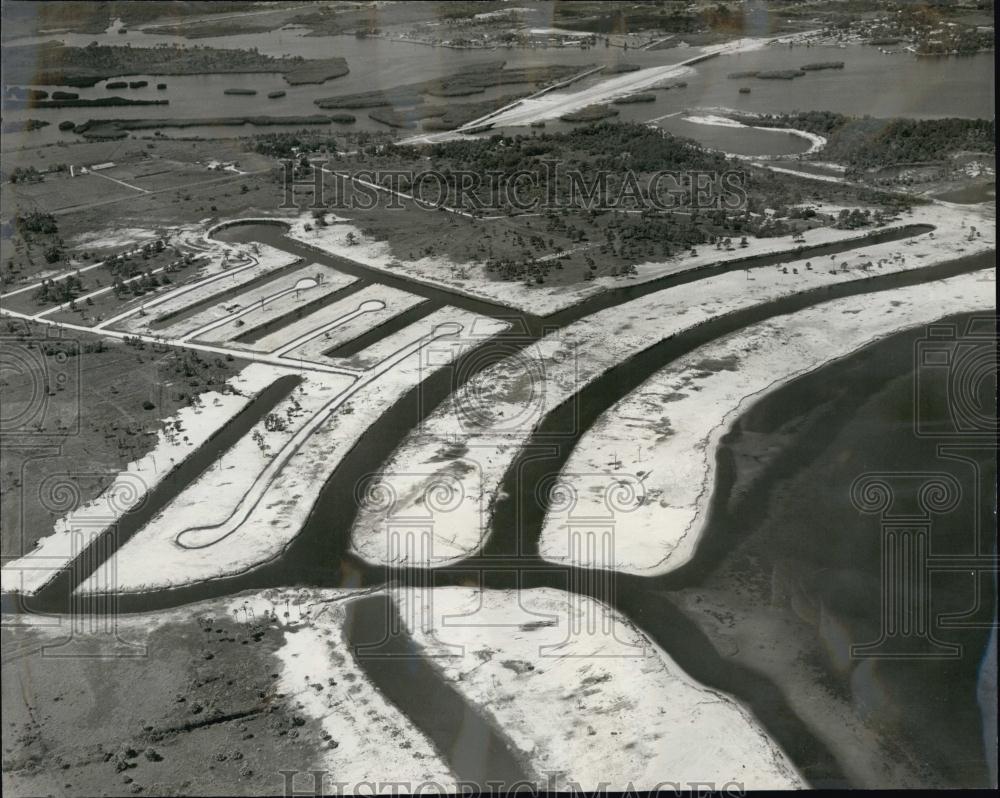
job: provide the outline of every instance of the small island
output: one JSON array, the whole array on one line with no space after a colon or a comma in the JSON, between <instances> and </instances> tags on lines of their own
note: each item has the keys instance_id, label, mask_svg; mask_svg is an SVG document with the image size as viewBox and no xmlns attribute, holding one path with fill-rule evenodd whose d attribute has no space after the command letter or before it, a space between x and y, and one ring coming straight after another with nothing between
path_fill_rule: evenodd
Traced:
<instances>
[{"instance_id":1,"label":"small island","mask_svg":"<svg viewBox=\"0 0 1000 798\"><path fill-rule=\"evenodd\" d=\"M349 73L345 58L308 59L301 56L287 57L274 57L250 50L204 47L191 48L173 47L138 47L99 45L79 47L51 41L36 45L7 45L3 47L4 81L11 83L89 87L109 78L117 78L111 89L128 87L127 83L117 80L123 77L145 75L179 75L261 73L282 73L289 84L320 83Z\"/></svg>"},{"instance_id":2,"label":"small island","mask_svg":"<svg viewBox=\"0 0 1000 798\"><path fill-rule=\"evenodd\" d=\"M772 79L789 80L803 76L807 73L799 69L784 69L782 70L759 71L756 76L759 79Z\"/></svg>"},{"instance_id":3,"label":"small island","mask_svg":"<svg viewBox=\"0 0 1000 798\"><path fill-rule=\"evenodd\" d=\"M629 73L637 71L641 68L638 64L628 63L621 63L604 67L601 73L607 75Z\"/></svg>"},{"instance_id":4,"label":"small island","mask_svg":"<svg viewBox=\"0 0 1000 798\"><path fill-rule=\"evenodd\" d=\"M727 75L728 79L745 79L749 78L766 79L778 79L789 80L803 76L807 73L801 69L780 69L778 70L751 70L734 72ZM828 68L814 66L811 68Z\"/></svg>"},{"instance_id":5,"label":"small island","mask_svg":"<svg viewBox=\"0 0 1000 798\"><path fill-rule=\"evenodd\" d=\"M30 132L49 125L50 123L46 121L37 119L28 119L24 120L16 120L8 122L3 122L0 128L5 133L15 133Z\"/></svg>"},{"instance_id":6,"label":"small island","mask_svg":"<svg viewBox=\"0 0 1000 798\"><path fill-rule=\"evenodd\" d=\"M5 107L12 110L28 108L46 109L55 108L74 108L97 107L130 106L168 105L169 101L165 99L148 100L142 99L129 99L116 96L90 99L77 98L28 101L10 100L5 102Z\"/></svg>"},{"instance_id":7,"label":"small island","mask_svg":"<svg viewBox=\"0 0 1000 798\"><path fill-rule=\"evenodd\" d=\"M345 59L341 57L332 57L327 59L309 60L303 60L301 65L292 67L284 72L284 80L291 85L318 84L346 75L350 71Z\"/></svg>"},{"instance_id":8,"label":"small island","mask_svg":"<svg viewBox=\"0 0 1000 798\"><path fill-rule=\"evenodd\" d=\"M654 102L656 99L656 95L649 93L641 93L624 96L613 100L613 104L617 105Z\"/></svg>"},{"instance_id":9,"label":"small island","mask_svg":"<svg viewBox=\"0 0 1000 798\"><path fill-rule=\"evenodd\" d=\"M47 91L35 89L25 89L14 86L6 87L6 96L15 100L26 101L43 100L49 97L49 93Z\"/></svg>"},{"instance_id":10,"label":"small island","mask_svg":"<svg viewBox=\"0 0 1000 798\"><path fill-rule=\"evenodd\" d=\"M607 105L601 104L595 104L576 111L573 111L560 116L560 120L567 122L580 123L593 122L619 115L619 111Z\"/></svg>"},{"instance_id":11,"label":"small island","mask_svg":"<svg viewBox=\"0 0 1000 798\"><path fill-rule=\"evenodd\" d=\"M75 132L91 139L110 139L125 138L131 131L154 130L160 128L211 127L270 126L287 126L326 125L334 121L332 117L323 115L287 116L248 116L194 118L103 119L91 119L75 127Z\"/></svg>"},{"instance_id":12,"label":"small island","mask_svg":"<svg viewBox=\"0 0 1000 798\"><path fill-rule=\"evenodd\" d=\"M417 122L413 115L406 115L397 111L390 107L380 107L372 110L367 116L373 120L394 128L409 129L416 128Z\"/></svg>"}]
</instances>

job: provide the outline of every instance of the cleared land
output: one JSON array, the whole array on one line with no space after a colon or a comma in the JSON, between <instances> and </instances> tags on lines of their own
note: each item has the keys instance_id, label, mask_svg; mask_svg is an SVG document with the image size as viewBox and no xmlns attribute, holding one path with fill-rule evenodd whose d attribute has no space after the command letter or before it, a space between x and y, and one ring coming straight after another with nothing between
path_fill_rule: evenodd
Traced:
<instances>
[{"instance_id":1,"label":"cleared land","mask_svg":"<svg viewBox=\"0 0 1000 798\"><path fill-rule=\"evenodd\" d=\"M192 432L176 421L213 413L217 403L231 402L239 397L217 395L225 382L243 366L241 362L189 352L157 351L150 347L137 348L16 321L3 320L5 365L2 384L4 411L3 445L0 455L2 477L3 557L18 557L32 550L38 540L51 533L58 518L69 510L95 500L115 482L116 475L131 462L142 463L166 436L191 439ZM154 473L148 459L143 466L143 479ZM7 370L6 365L19 362L28 370Z\"/></svg>"},{"instance_id":2,"label":"cleared land","mask_svg":"<svg viewBox=\"0 0 1000 798\"><path fill-rule=\"evenodd\" d=\"M969 242L962 213L936 207L933 214L940 228L906 242L873 245L849 259L842 257L824 264L791 259L785 264L756 270L754 275L732 272L653 292L626 305L597 312L541 339L524 351L482 371L445 402L393 454L380 477L398 499L391 507L361 506L352 534L352 549L369 562L384 564L401 562L420 567L436 567L466 556L480 546L487 535L503 475L542 418L608 369L660 342L722 315L814 288L864 279L872 274L899 272L994 249L993 236ZM394 516L428 516L425 546L418 552L393 552L385 529ZM437 513L425 506L425 498L438 480L452 485L462 500ZM455 445L455 430L462 431L461 445Z\"/></svg>"},{"instance_id":3,"label":"cleared land","mask_svg":"<svg viewBox=\"0 0 1000 798\"><path fill-rule=\"evenodd\" d=\"M297 343L296 338L288 339L297 331L291 328L284 329L280 338L274 335L258 340L255 344L269 349L278 346L286 357L310 360L322 359L326 353L385 323L410 308L420 304L425 300L421 297L382 286L371 286L357 293L347 300L328 307L320 314L315 314L311 324L320 324L301 333L302 343Z\"/></svg>"},{"instance_id":4,"label":"cleared land","mask_svg":"<svg viewBox=\"0 0 1000 798\"><path fill-rule=\"evenodd\" d=\"M42 473L34 469L17 479L40 479L39 502L25 502L26 509L40 506L28 519L35 525L29 527L22 522L24 546L18 550L16 538L4 536L5 545L9 542L17 559L6 561L0 570L3 590L33 594L43 587L100 535L117 524L124 514L143 505L149 493L201 447L280 374L244 369L210 391L202 389L200 397L189 399L189 391L202 385L186 362L198 362L197 353L170 354L183 372L192 372L185 390L171 392L171 384L143 385L135 379L136 369L119 370L107 390L115 396L99 404L88 397L85 422L77 419L75 429L59 419L66 440L65 455L56 446L51 450L54 462L42 463ZM131 415L117 400L121 392L114 384L151 392L158 401L143 399L141 409L154 418L144 424L127 422ZM98 468L76 474L67 469L89 454L91 447L96 449ZM179 409L164 418L162 404L176 404L181 399ZM118 344L108 344L109 354L128 350ZM82 413L80 394L76 392L74 412ZM111 460L110 441L117 443L118 457ZM5 433L5 448L18 439ZM122 467L115 462L127 456L132 458ZM87 380L87 392L101 387L100 382L93 386ZM13 491L12 502L22 498L21 491ZM228 370L229 364L219 359L217 367ZM85 434L77 436L70 434L81 427ZM107 366L122 365L111 360Z\"/></svg>"},{"instance_id":5,"label":"cleared land","mask_svg":"<svg viewBox=\"0 0 1000 798\"><path fill-rule=\"evenodd\" d=\"M949 278L942 281L826 303L750 327L698 349L672 363L606 412L578 443L558 482L562 500L554 500L543 529L539 553L548 560L648 575L667 573L688 561L697 547L712 497L717 446L733 421L764 394L807 372L845 356L879 338L959 312L995 309L996 283L991 270ZM609 520L615 525L614 552L594 552L571 547L570 527L576 517L597 517L608 514L608 494L620 486L637 488L637 501Z\"/></svg>"},{"instance_id":6,"label":"cleared land","mask_svg":"<svg viewBox=\"0 0 1000 798\"><path fill-rule=\"evenodd\" d=\"M259 473L248 491L232 498L237 501L221 524L202 530L203 515L196 502L188 502L184 493L177 497L170 512L171 524L151 524L140 531L115 553L115 573L97 572L79 588L81 592L135 591L188 583L246 570L279 554L303 526L329 473L343 455L358 442L372 420L384 413L399 397L434 370L445 366L462 352L505 328L505 324L466 313L451 324L399 351L325 402L271 457L265 470ZM428 362L422 349L434 340L434 358ZM474 329L480 338L466 337L465 331Z\"/></svg>"},{"instance_id":7,"label":"cleared land","mask_svg":"<svg viewBox=\"0 0 1000 798\"><path fill-rule=\"evenodd\" d=\"M116 618L117 636L80 630L67 642L68 615L58 619L58 626L33 625L3 628L4 792L10 794L112 795L129 793L166 794L181 790L210 795L223 783L229 795L281 794L286 785L280 770L328 769L334 779L356 782L383 780L388 767L395 777L446 784L451 780L448 768L412 724L368 683L341 635L336 592L308 595L273 591L192 605L182 610ZM313 719L316 705L324 707L324 720ZM310 785L307 774L295 784L297 790Z\"/></svg>"}]
</instances>

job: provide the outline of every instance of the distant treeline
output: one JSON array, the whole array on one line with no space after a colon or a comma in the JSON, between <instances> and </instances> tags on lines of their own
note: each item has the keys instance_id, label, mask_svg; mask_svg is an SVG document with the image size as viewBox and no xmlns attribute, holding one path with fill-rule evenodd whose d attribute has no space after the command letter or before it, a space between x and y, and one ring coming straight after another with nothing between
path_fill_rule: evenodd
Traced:
<instances>
[{"instance_id":1,"label":"distant treeline","mask_svg":"<svg viewBox=\"0 0 1000 798\"><path fill-rule=\"evenodd\" d=\"M618 98L613 100L613 104L617 105L641 103L654 102L656 99L656 95L649 93L640 93L638 94L633 94Z\"/></svg>"},{"instance_id":2,"label":"distant treeline","mask_svg":"<svg viewBox=\"0 0 1000 798\"><path fill-rule=\"evenodd\" d=\"M829 62L820 62L807 64L802 66L801 69L807 71L814 71L832 69L843 69L846 63L842 61L831 61Z\"/></svg>"},{"instance_id":3,"label":"distant treeline","mask_svg":"<svg viewBox=\"0 0 1000 798\"><path fill-rule=\"evenodd\" d=\"M851 117L827 110L786 114L745 116L736 114L730 116L744 123L770 127L793 128L822 135L829 140L822 156L824 160L845 164L855 172L896 164L937 161L963 151L995 153L995 120L954 118L917 120L909 119L878 119L870 117Z\"/></svg>"},{"instance_id":4,"label":"distant treeline","mask_svg":"<svg viewBox=\"0 0 1000 798\"><path fill-rule=\"evenodd\" d=\"M111 97L88 99L72 98L41 100L5 100L3 104L5 108L12 110L29 109L105 107L165 105L170 103L167 99L147 100L128 99L115 96ZM58 94L70 94L68 93L53 92L53 98Z\"/></svg>"},{"instance_id":5,"label":"distant treeline","mask_svg":"<svg viewBox=\"0 0 1000 798\"><path fill-rule=\"evenodd\" d=\"M587 167L610 172L621 171L623 153L627 153L628 167L637 172L664 170L698 169L724 171L728 163L723 155L706 150L692 140L672 136L638 123L603 122L558 133L543 133L530 137L504 138L505 147L498 147L496 141L502 137L462 139L432 144L429 150L432 159L447 159L453 168L509 173L534 168L539 157L557 158L575 166L585 163Z\"/></svg>"},{"instance_id":6,"label":"distant treeline","mask_svg":"<svg viewBox=\"0 0 1000 798\"><path fill-rule=\"evenodd\" d=\"M5 121L0 124L0 129L4 133L12 133L29 132L50 125L48 121L33 119L27 119L25 120L17 120Z\"/></svg>"},{"instance_id":7,"label":"distant treeline","mask_svg":"<svg viewBox=\"0 0 1000 798\"><path fill-rule=\"evenodd\" d=\"M560 116L560 121L579 123L595 122L604 119L613 117L618 115L619 111L605 104L594 104L578 110L568 112Z\"/></svg>"},{"instance_id":8,"label":"distant treeline","mask_svg":"<svg viewBox=\"0 0 1000 798\"><path fill-rule=\"evenodd\" d=\"M405 84L383 91L378 90L318 99L313 102L322 109L356 109L392 106L397 109L422 103L425 95L440 97L456 97L480 94L491 88L503 85L526 84L544 84L568 78L585 70L587 66L553 65L530 67L504 68L505 61L499 61L469 66L461 72L435 79L409 84Z\"/></svg>"},{"instance_id":9,"label":"distant treeline","mask_svg":"<svg viewBox=\"0 0 1000 798\"><path fill-rule=\"evenodd\" d=\"M326 135L318 132L310 134L304 131L295 133L269 133L259 135L253 138L249 145L250 149L258 153L281 159L291 158L298 154L321 151L337 152L337 142L335 137Z\"/></svg>"},{"instance_id":10,"label":"distant treeline","mask_svg":"<svg viewBox=\"0 0 1000 798\"><path fill-rule=\"evenodd\" d=\"M263 126L288 125L325 125L337 120L330 116L322 115L307 115L305 116L245 116L194 118L107 119L89 120L75 127L75 132L90 138L124 138L130 131L174 127L179 128L209 126L240 126L244 125Z\"/></svg>"},{"instance_id":11,"label":"distant treeline","mask_svg":"<svg viewBox=\"0 0 1000 798\"><path fill-rule=\"evenodd\" d=\"M3 46L4 81L11 84L66 85L77 87L88 87L110 78L115 78L114 84L123 84L120 78L135 75L195 75L200 74L281 72L288 84L317 83L349 73L348 65L343 58L306 59L302 57L273 57L252 50L180 46L134 47L99 45L94 43L85 47L68 46L55 41L29 45ZM131 88L140 88L148 83L143 80L129 82Z\"/></svg>"},{"instance_id":12,"label":"distant treeline","mask_svg":"<svg viewBox=\"0 0 1000 798\"><path fill-rule=\"evenodd\" d=\"M419 104L414 106L398 109L390 107L376 107L367 114L372 119L395 128L413 128L423 119L423 129L430 131L446 131L458 128L514 102L525 94L521 93L500 96L494 99L444 105Z\"/></svg>"}]
</instances>

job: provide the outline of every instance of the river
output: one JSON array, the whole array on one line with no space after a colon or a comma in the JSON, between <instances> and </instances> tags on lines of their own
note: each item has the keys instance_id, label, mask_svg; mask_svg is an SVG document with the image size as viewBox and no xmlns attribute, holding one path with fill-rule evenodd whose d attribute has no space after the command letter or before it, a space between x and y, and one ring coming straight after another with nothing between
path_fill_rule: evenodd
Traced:
<instances>
[{"instance_id":1,"label":"river","mask_svg":"<svg viewBox=\"0 0 1000 798\"><path fill-rule=\"evenodd\" d=\"M733 436L723 443L715 502L704 542L692 564L656 579L619 575L615 594L595 596L620 608L698 681L735 695L747 705L812 783L818 786L877 783L857 762L863 760L870 744L863 738L836 733L844 719L816 719L807 693L801 708L780 688L788 678L809 679L816 689L830 690L833 677L822 670L829 625L806 624L794 629L793 643L812 647L807 670L798 659L761 664L751 659L723 655L717 628L691 606L700 594L726 595L727 611L747 618L745 629L755 630L760 600L748 600L741 587L763 579L748 571L734 541L761 548L753 563L764 574L779 560L796 573L795 554L812 562L828 560L823 547L833 545L808 515L819 493L841 503L853 476L842 471L817 479L802 477L807 467L837 465L837 450L817 449L834 431L855 423L868 425L852 437L858 463L869 463L886 447L886 434L912 430L905 414L914 408L894 394L889 401L894 414L856 412L894 377L911 380L914 333L906 333L796 382L761 401L749 414L749 427L770 435L776 419L784 423L822 409L824 435L776 436L789 453L775 460L775 471L755 474L753 501L763 508L789 477L797 478L802 504L787 503L801 514L779 517L784 536L773 542L764 523L748 524L753 508L720 512L749 457L725 467ZM932 267L827 287L724 316L653 346L590 383L575 400L549 413L524 450L536 451L539 444L556 443L548 459L523 454L511 465L502 487L509 498L496 504L492 532L483 554L439 571L438 584L463 583L475 571L491 589L511 588L516 573L525 585L566 587L566 580L535 554L545 508L534 491L519 491L520 483L534 484L560 469L578 439L604 411L653 372L699 345L755 322L833 298L920 282L986 266L992 258L980 255ZM379 469L401 439L455 389L456 375L473 376L468 361L485 368L490 347L498 345L509 355L509 341L490 341L425 380L372 424L362 446L355 446L330 475L302 532L279 559L245 574L181 589L118 596L121 611L142 612L267 586L374 586L390 579L423 581L422 571L392 571L368 565L347 553L358 482ZM908 715L906 731L916 718L931 725L921 739L906 740L920 756L933 762L935 778L943 784L958 776L943 756L926 749L937 728L967 742L980 732L977 707L968 700L977 683L976 656L951 666L926 668L919 675L927 708ZM845 591L851 629L863 640L881 616L878 601L852 602L853 592ZM626 301L644 286L630 286L615 297L601 297L545 320L562 326L606 303ZM67 577L26 603L30 609L59 611L72 585ZM222 235L257 238L282 246L280 227L262 225L228 229ZM839 710L857 713L859 723L868 723L867 709L853 704L854 690L869 686L836 683ZM879 680L894 697L911 669L879 664ZM815 578L803 588L814 603L822 597L838 618L847 611L828 598L828 582ZM908 469L929 468L927 447L903 450ZM863 580L877 562L870 557L844 568ZM973 653L983 648L984 630L960 631ZM572 437L552 435L564 428L567 413L578 415ZM539 335L538 319L529 319L530 335L520 334L522 346ZM936 704L940 695L953 696L955 709L946 712ZM863 523L852 538L871 544ZM570 575L570 584L594 584L599 581ZM195 455L205 465L215 458L212 452ZM978 780L979 764L963 772ZM772 645L791 645L779 635ZM419 710L412 720L423 728Z\"/></svg>"},{"instance_id":2,"label":"river","mask_svg":"<svg viewBox=\"0 0 1000 798\"><path fill-rule=\"evenodd\" d=\"M29 134L8 134L6 146L39 145L79 139L74 133L57 130L58 121L117 118L202 118L255 115L287 116L323 113L313 102L317 98L389 88L455 73L470 65L503 60L512 68L560 64L581 66L629 63L644 67L676 64L693 56L693 47L641 51L599 46L587 50L571 47L464 50L350 36L306 36L302 29L288 28L270 32L193 40L129 30L128 34L68 34L9 42L21 44L57 39L81 47L93 42L138 47L198 45L225 48L256 48L262 53L276 56L297 54L309 58L346 57L351 73L320 85L288 86L277 73L181 76L142 75L130 78L150 81L146 88L109 92L102 83L90 88L46 86L37 88L78 92L82 98L118 96L139 99L167 99L167 106L6 110L5 121L36 118L51 124ZM905 51L887 56L873 46L853 45L846 47L775 46L699 62L683 88L654 91L656 101L618 106L620 120L643 122L695 108L724 106L746 111L771 112L821 110L879 117L933 118L950 116L991 118L995 111L993 93L994 61L992 52L960 57L921 58ZM787 135L719 129L677 121L663 121L666 128L722 150L747 155L792 154L803 151L802 140ZM845 69L814 71L794 80L731 80L728 73L756 69L789 69L814 61L844 60ZM252 127L162 128L163 134L178 136L235 137L263 131ZM353 125L333 125L336 130L387 130L360 108ZM524 86L499 86L467 99L474 101L502 96ZM257 96L225 95L226 88L257 89ZM285 90L286 97L267 100L268 91ZM547 122L548 130L564 129L569 123ZM740 86L751 86L752 94L738 94ZM168 84L164 91L154 88L161 82ZM601 79L599 74L578 86Z\"/></svg>"},{"instance_id":3,"label":"river","mask_svg":"<svg viewBox=\"0 0 1000 798\"><path fill-rule=\"evenodd\" d=\"M923 329L894 336L769 394L740 418L722 444L710 522L692 563L662 578L620 577L613 595L600 595L633 620L694 678L743 700L814 786L885 786L885 775L872 768L871 740L881 734L896 742L885 772L903 771L920 762L927 785L984 786L990 777L983 741L991 736L977 697L989 637L982 623L940 631L943 642L964 646L959 659L884 660L844 657L844 644L876 639L882 618L879 600L879 519L861 514L848 502L850 483L864 471L948 471L972 500L934 523L931 543L937 553L961 554L974 519L991 529L995 453L979 453L969 462L943 459L934 440L914 436L915 349ZM642 121L673 114L662 126L720 149L749 155L798 153L801 141L789 136L692 125L678 117L689 107L724 106L753 111L827 110L884 117L993 116L993 54L930 60L855 45L844 49L781 47L703 61L682 87L658 92L655 102L621 106L619 119ZM200 46L255 47L269 55L346 56L352 74L319 86L287 87L280 75L139 76L152 84L122 96L169 99L170 106L5 112L5 120L32 117L53 122L30 136L32 146L75 138L55 128L62 119L314 114L316 97L383 88L449 74L466 65L504 59L510 64L675 63L691 56L686 48L624 53L617 48L466 51L344 36L311 38L291 29L196 41ZM650 348L587 386L575 408L584 421L571 438L551 436L564 422L565 405L548 416L531 443L558 443L553 458L516 460L508 475L486 555L441 571L441 583L461 583L474 568L492 589L510 588L513 565L530 585L554 585L551 569L534 555L546 507L517 487L559 469L580 436L605 409L660 367L695 347L755 321L833 298L936 278L993 263L983 257L811 292L725 317ZM455 375L474 375L461 361L427 379L384 414L332 473L304 529L280 559L246 574L193 587L119 598L122 611L142 612L261 587L377 585L387 573L347 554L357 481L378 470L400 440L455 388ZM363 663L369 676L449 758L460 777L518 779L522 769L498 734L425 663L418 667L421 690L392 691L403 682L391 664ZM276 385L182 468L123 527L132 531L210 464L291 386ZM815 72L791 81L729 80L727 73L753 69L782 69L822 60L844 60L845 69ZM191 45L187 39L130 33L59 37L71 44ZM968 583L954 574L935 595L935 614L968 610ZM41 610L61 610L78 575L71 570L27 606ZM486 739L487 759L474 763L454 748L461 724L472 724ZM652 284L618 296L604 295L558 316L559 325L654 289ZM376 599L355 603L348 632L357 643L373 617L389 617ZM281 245L280 232L247 228L220 235ZM247 129L189 128L179 135L233 136ZM921 412L947 412L944 394L925 396ZM984 580L979 600L988 611L995 608L995 582ZM418 292L437 302L462 305L452 294L426 287ZM224 88L257 88L257 98L223 95ZM102 85L77 91L84 97L109 95ZM382 128L359 111L357 129ZM526 319L529 341L540 333L539 319ZM393 577L422 582L420 571L398 571ZM735 621L721 625L711 611L729 612ZM265 93L280 88L287 97L268 101ZM489 364L478 350L463 360ZM477 312L489 312L488 304L469 299ZM392 643L409 651L405 635Z\"/></svg>"}]
</instances>

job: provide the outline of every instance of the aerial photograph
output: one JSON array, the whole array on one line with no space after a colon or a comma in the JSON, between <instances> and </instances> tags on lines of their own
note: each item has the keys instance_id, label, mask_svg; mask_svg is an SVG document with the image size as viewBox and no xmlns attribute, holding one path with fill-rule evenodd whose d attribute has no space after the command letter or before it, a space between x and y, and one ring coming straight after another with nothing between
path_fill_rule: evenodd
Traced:
<instances>
[{"instance_id":1,"label":"aerial photograph","mask_svg":"<svg viewBox=\"0 0 1000 798\"><path fill-rule=\"evenodd\" d=\"M994 0L216 0L0 0L0 542L2 785L4 797L600 794L739 795L764 790L997 788L997 350Z\"/></svg>"}]
</instances>

